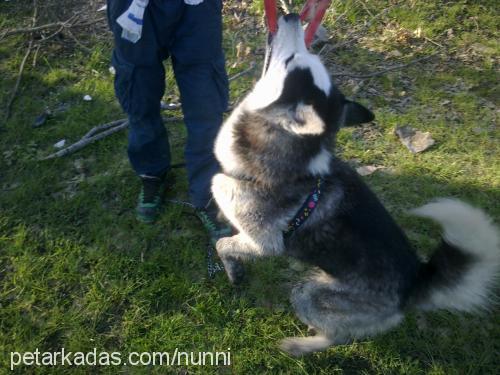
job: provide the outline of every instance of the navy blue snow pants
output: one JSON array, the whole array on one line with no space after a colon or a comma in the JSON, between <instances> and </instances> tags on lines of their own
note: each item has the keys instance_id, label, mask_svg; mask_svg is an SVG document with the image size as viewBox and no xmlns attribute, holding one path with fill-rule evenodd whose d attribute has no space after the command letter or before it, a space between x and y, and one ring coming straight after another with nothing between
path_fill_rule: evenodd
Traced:
<instances>
[{"instance_id":1,"label":"navy blue snow pants","mask_svg":"<svg viewBox=\"0 0 500 375\"><path fill-rule=\"evenodd\" d=\"M185 158L188 172L189 192L192 203L197 207L204 207L211 197L210 186L213 175L218 172L219 166L213 154L213 143L222 122L222 116L228 105L228 84L222 47L222 0L206 0L198 5L186 5L183 0L151 0L145 11L142 38L135 44L121 38L122 29L115 21L130 6L131 0L108 0L108 19L116 41L111 62L116 71L115 88L116 95L123 109L129 116L128 155L132 166L138 175L160 176L169 170L171 161L168 138L160 113L160 102L165 90L165 73L162 61L170 57L181 96L182 108L188 135L185 150Z\"/></svg>"}]
</instances>

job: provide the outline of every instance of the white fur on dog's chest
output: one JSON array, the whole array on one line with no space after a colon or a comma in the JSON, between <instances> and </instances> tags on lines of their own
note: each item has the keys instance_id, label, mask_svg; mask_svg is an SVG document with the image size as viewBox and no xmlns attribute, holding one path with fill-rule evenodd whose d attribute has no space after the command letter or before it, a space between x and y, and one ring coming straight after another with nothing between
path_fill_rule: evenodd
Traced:
<instances>
[{"instance_id":1,"label":"white fur on dog's chest","mask_svg":"<svg viewBox=\"0 0 500 375\"><path fill-rule=\"evenodd\" d=\"M241 166L241 162L235 152L233 147L235 142L233 125L238 119L240 111L237 108L223 124L216 139L214 151L216 157L224 171L230 174L240 174Z\"/></svg>"}]
</instances>

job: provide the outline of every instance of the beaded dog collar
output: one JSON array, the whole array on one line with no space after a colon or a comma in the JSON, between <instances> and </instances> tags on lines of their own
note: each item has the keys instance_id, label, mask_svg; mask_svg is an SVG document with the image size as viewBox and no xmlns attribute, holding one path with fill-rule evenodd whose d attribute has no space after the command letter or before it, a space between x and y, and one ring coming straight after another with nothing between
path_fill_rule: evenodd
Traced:
<instances>
[{"instance_id":1,"label":"beaded dog collar","mask_svg":"<svg viewBox=\"0 0 500 375\"><path fill-rule=\"evenodd\" d=\"M316 185L312 192L310 193L305 201L294 217L289 223L287 228L284 232L284 236L287 237L291 235L295 231L307 220L316 208L320 198L324 181L324 179L320 177L317 181Z\"/></svg>"}]
</instances>

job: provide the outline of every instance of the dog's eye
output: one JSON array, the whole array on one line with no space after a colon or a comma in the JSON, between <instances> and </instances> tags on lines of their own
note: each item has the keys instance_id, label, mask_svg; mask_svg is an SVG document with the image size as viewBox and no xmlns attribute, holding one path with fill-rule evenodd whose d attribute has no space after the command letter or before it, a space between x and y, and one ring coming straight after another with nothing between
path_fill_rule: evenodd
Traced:
<instances>
[{"instance_id":1,"label":"dog's eye","mask_svg":"<svg viewBox=\"0 0 500 375\"><path fill-rule=\"evenodd\" d=\"M292 55L288 57L285 61L285 68L289 63L289 62L293 60L294 56L294 54L292 54Z\"/></svg>"}]
</instances>

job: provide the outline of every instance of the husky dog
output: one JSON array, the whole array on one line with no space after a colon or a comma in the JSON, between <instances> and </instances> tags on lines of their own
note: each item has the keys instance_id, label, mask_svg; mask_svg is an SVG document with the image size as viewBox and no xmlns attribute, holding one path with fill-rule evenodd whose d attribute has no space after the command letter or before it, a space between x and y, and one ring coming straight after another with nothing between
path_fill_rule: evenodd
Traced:
<instances>
[{"instance_id":1,"label":"husky dog","mask_svg":"<svg viewBox=\"0 0 500 375\"><path fill-rule=\"evenodd\" d=\"M492 222L483 212L457 200L442 199L413 210L416 215L434 219L444 227L443 240L428 262L422 262L411 247L407 238L374 194L353 170L331 153L338 127L371 121L374 115L360 104L347 100L331 82L327 71L318 57L309 53L305 47L303 32L297 15L286 15L279 20L279 29L270 42L271 51L263 75L249 95L241 102L222 126L215 145L215 153L224 171L213 178L212 189L214 197L222 212L239 232L234 236L220 239L216 246L230 280L237 284L245 274L242 261L260 256L288 255L312 265L316 271L292 290L291 301L299 319L317 332L315 336L284 339L280 347L292 355L300 355L386 331L400 323L406 310L412 308L431 310L439 308L460 311L472 311L486 306L489 301L488 295L500 264L499 234Z\"/></svg>"}]
</instances>

